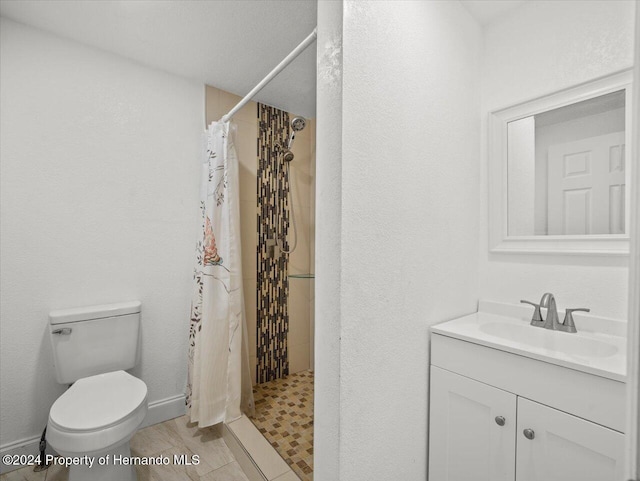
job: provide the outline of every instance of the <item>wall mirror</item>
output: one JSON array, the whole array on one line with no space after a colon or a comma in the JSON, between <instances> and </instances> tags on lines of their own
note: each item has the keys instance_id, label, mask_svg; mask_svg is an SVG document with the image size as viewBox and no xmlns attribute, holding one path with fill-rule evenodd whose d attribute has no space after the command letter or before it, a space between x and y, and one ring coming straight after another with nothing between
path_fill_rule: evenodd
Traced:
<instances>
[{"instance_id":1,"label":"wall mirror","mask_svg":"<svg viewBox=\"0 0 640 481\"><path fill-rule=\"evenodd\" d=\"M489 145L490 248L492 252L510 252L621 255L628 254L629 172L631 125L631 71L626 71L491 113Z\"/></svg>"}]
</instances>

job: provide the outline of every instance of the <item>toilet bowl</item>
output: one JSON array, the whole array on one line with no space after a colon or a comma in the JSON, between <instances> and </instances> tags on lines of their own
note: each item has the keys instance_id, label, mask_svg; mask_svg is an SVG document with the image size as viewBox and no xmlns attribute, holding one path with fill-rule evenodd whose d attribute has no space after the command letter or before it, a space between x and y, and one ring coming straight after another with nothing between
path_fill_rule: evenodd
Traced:
<instances>
[{"instance_id":1,"label":"toilet bowl","mask_svg":"<svg viewBox=\"0 0 640 481\"><path fill-rule=\"evenodd\" d=\"M70 466L69 481L135 481L135 467L121 460L131 457L129 441L144 419L147 411L147 388L144 382L123 371L116 371L80 379L73 384L51 407L47 429L47 442L62 456L78 460L79 464Z\"/></svg>"}]
</instances>

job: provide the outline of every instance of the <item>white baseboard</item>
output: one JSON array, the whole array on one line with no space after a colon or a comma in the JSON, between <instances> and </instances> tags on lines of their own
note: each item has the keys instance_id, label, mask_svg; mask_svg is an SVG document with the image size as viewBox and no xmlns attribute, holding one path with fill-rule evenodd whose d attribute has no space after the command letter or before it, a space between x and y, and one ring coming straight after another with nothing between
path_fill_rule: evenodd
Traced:
<instances>
[{"instance_id":1,"label":"white baseboard","mask_svg":"<svg viewBox=\"0 0 640 481\"><path fill-rule=\"evenodd\" d=\"M149 426L182 416L186 413L185 397L184 393L161 400L155 401L149 403L147 414L139 429Z\"/></svg>"},{"instance_id":2,"label":"white baseboard","mask_svg":"<svg viewBox=\"0 0 640 481\"><path fill-rule=\"evenodd\" d=\"M161 400L149 403L147 414L139 429L156 424L184 415L186 411L185 404L185 395L181 394ZM0 446L0 457L7 455L35 455L39 454L39 446L40 436L36 436ZM21 468L21 465L6 465L0 460L0 474L2 474ZM47 446L47 454L57 454L48 444Z\"/></svg>"}]
</instances>

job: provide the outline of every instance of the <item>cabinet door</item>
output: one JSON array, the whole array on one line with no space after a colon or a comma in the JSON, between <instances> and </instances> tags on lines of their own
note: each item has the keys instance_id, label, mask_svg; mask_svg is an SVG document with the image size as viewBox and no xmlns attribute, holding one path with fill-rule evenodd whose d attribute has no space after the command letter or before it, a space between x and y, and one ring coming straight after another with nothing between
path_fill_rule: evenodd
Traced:
<instances>
[{"instance_id":1,"label":"cabinet door","mask_svg":"<svg viewBox=\"0 0 640 481\"><path fill-rule=\"evenodd\" d=\"M515 473L515 454L516 396L510 393L436 367L431 365L429 463L429 481L513 481ZM499 425L495 418L504 418L504 425Z\"/></svg>"},{"instance_id":2,"label":"cabinet door","mask_svg":"<svg viewBox=\"0 0 640 481\"><path fill-rule=\"evenodd\" d=\"M615 481L623 479L623 469L624 435L616 431L523 398L518 398L517 469L516 480L521 481ZM528 439L523 432L526 428L533 431L533 439Z\"/></svg>"}]
</instances>

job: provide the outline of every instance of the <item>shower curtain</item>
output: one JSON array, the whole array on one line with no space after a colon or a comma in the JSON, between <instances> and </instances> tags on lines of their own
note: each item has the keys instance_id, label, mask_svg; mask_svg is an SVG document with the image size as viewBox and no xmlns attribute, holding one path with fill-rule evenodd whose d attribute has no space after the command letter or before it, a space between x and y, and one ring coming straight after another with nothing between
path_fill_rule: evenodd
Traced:
<instances>
[{"instance_id":1,"label":"shower curtain","mask_svg":"<svg viewBox=\"0 0 640 481\"><path fill-rule=\"evenodd\" d=\"M201 223L196 251L189 337L188 372L186 403L190 419L201 427L231 421L241 416L242 411L251 414L253 410L253 400L248 358L248 348L242 282L239 194L238 161L233 141L235 126L227 122L213 122L207 129L200 194L200 213Z\"/></svg>"}]
</instances>

